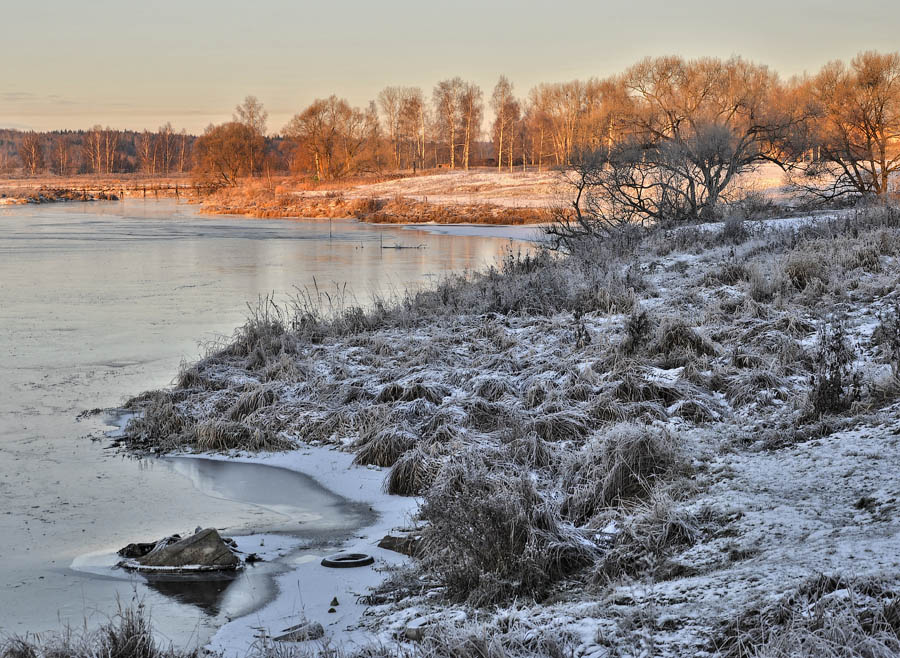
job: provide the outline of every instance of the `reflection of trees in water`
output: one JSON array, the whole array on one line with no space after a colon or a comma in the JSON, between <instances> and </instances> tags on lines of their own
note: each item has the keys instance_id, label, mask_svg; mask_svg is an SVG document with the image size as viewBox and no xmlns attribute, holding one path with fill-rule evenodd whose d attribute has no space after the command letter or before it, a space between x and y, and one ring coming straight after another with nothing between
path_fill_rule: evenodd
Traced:
<instances>
[{"instance_id":1,"label":"reflection of trees in water","mask_svg":"<svg viewBox=\"0 0 900 658\"><path fill-rule=\"evenodd\" d=\"M216 616L220 611L226 591L241 574L235 573L223 573L218 574L190 575L149 575L145 574L147 587L180 603L196 606L209 615Z\"/></svg>"}]
</instances>

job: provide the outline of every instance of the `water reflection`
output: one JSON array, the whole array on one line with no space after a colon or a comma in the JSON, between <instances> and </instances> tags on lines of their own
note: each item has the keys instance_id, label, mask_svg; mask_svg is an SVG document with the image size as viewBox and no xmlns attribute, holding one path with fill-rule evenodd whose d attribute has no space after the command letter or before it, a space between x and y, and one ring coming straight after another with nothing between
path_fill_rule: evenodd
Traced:
<instances>
[{"instance_id":1,"label":"water reflection","mask_svg":"<svg viewBox=\"0 0 900 658\"><path fill-rule=\"evenodd\" d=\"M185 478L169 466L151 467L118 457L80 438L99 428L99 418L75 419L84 409L117 407L129 396L171 384L181 361L192 361L246 319L248 303L273 292L281 300L297 287L345 288L361 303L368 303L374 293L388 294L427 285L450 270L477 269L494 263L510 243L507 239L446 235L345 221L271 220L197 216L195 207L166 202L132 200L120 203L34 205L0 209L0 369L4 391L0 398L0 489L5 511L0 521L0 631L15 633L54 631L67 623L79 628L87 618L103 622L114 609L116 596L129 601L136 586L131 582L65 571L75 557L93 551L110 551L137 539L158 537L202 525L249 527L263 516L277 523L298 525L311 535L342 531L365 520L367 510L353 508L309 486L292 500L266 498L256 485L237 482L225 492L200 472ZM261 589L235 587L235 581L223 590L196 594L199 604L172 603L173 585L163 582L138 590L154 608L153 623L173 640L196 638L215 624L207 610L237 607L266 595ZM426 249L380 249L382 238L386 244L426 244ZM254 499L250 506L236 501L245 495Z\"/></svg>"}]
</instances>

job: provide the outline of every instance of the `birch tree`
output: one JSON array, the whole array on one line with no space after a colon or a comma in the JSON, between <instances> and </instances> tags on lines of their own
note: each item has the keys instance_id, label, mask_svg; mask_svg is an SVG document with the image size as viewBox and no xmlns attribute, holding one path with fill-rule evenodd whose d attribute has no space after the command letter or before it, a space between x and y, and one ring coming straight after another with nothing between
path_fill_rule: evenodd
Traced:
<instances>
[{"instance_id":1,"label":"birch tree","mask_svg":"<svg viewBox=\"0 0 900 658\"><path fill-rule=\"evenodd\" d=\"M460 115L465 84L460 76L437 83L433 92L433 100L438 130L449 150L449 164L451 169L455 169L456 157L456 151L459 129Z\"/></svg>"},{"instance_id":2,"label":"birch tree","mask_svg":"<svg viewBox=\"0 0 900 658\"><path fill-rule=\"evenodd\" d=\"M249 165L249 175L255 175L261 165L265 148L265 138L268 114L263 105L254 95L247 95L244 100L243 104L236 106L232 121L243 124L249 129L245 135L248 141L247 150Z\"/></svg>"},{"instance_id":3,"label":"birch tree","mask_svg":"<svg viewBox=\"0 0 900 658\"><path fill-rule=\"evenodd\" d=\"M483 111L482 90L475 83L463 83L460 99L460 113L463 143L463 162L465 170L469 170L471 146L472 142L478 139L481 133Z\"/></svg>"},{"instance_id":4,"label":"birch tree","mask_svg":"<svg viewBox=\"0 0 900 658\"><path fill-rule=\"evenodd\" d=\"M40 136L36 133L32 131L25 133L18 149L18 154L26 174L34 175L42 171L44 167L44 154Z\"/></svg>"}]
</instances>

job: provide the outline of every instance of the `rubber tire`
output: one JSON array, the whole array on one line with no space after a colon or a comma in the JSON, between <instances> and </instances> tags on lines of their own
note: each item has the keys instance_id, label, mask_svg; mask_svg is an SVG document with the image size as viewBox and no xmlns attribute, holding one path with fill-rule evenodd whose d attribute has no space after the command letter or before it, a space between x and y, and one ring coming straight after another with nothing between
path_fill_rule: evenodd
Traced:
<instances>
[{"instance_id":1,"label":"rubber tire","mask_svg":"<svg viewBox=\"0 0 900 658\"><path fill-rule=\"evenodd\" d=\"M326 567L335 568L349 568L367 566L374 563L374 557L370 555L359 553L339 553L323 558L321 564Z\"/></svg>"}]
</instances>

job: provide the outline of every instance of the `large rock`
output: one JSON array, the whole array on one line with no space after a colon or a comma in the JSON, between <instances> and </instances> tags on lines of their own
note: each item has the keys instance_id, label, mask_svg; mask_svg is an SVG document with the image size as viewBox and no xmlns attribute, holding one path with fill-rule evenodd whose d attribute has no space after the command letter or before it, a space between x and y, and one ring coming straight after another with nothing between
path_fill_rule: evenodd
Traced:
<instances>
[{"instance_id":1,"label":"large rock","mask_svg":"<svg viewBox=\"0 0 900 658\"><path fill-rule=\"evenodd\" d=\"M207 528L198 532L191 536L172 543L160 542L147 554L134 560L137 568L155 568L214 570L236 570L242 562L214 528Z\"/></svg>"}]
</instances>

